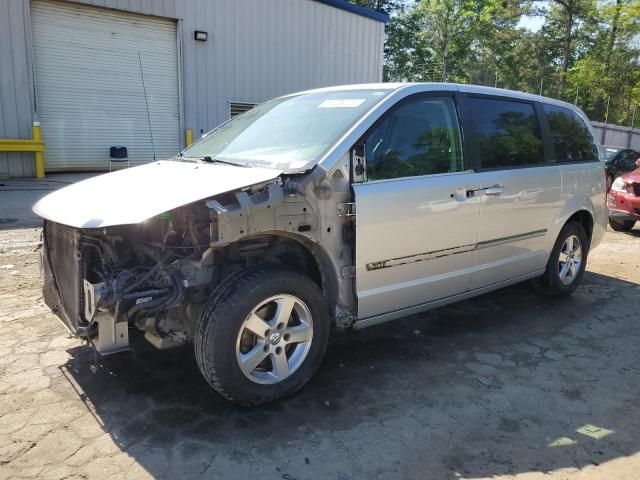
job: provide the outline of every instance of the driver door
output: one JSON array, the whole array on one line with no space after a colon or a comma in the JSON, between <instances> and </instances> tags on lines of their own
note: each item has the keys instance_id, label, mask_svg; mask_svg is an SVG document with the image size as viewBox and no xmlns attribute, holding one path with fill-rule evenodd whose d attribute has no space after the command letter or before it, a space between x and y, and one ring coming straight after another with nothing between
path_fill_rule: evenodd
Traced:
<instances>
[{"instance_id":1,"label":"driver door","mask_svg":"<svg viewBox=\"0 0 640 480\"><path fill-rule=\"evenodd\" d=\"M479 221L479 201L473 192L479 188L477 174L465 168L460 128L453 96L420 94L402 101L385 114L364 137L366 180L353 185L356 208L356 287L358 303L358 319L362 320L386 314L401 316L403 310L467 292L469 288Z\"/></svg>"}]
</instances>

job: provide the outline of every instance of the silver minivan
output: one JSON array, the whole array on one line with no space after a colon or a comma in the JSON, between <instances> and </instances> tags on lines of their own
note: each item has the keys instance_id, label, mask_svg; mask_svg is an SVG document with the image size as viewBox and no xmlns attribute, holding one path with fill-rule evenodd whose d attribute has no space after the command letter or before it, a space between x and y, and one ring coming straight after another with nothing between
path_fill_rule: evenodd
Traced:
<instances>
[{"instance_id":1,"label":"silver minivan","mask_svg":"<svg viewBox=\"0 0 640 480\"><path fill-rule=\"evenodd\" d=\"M88 339L101 355L128 349L130 331L138 330L159 349L192 343L201 372L212 387L230 400L247 406L267 403L298 391L319 368L333 324L340 329L358 329L419 312L527 280L548 295L569 295L582 280L589 251L602 240L607 220L604 171L588 120L582 111L568 103L517 92L457 84L371 84L317 89L271 100L216 128L174 158L91 178L50 194L33 207L44 220L42 255L45 303L77 335Z\"/></svg>"}]
</instances>

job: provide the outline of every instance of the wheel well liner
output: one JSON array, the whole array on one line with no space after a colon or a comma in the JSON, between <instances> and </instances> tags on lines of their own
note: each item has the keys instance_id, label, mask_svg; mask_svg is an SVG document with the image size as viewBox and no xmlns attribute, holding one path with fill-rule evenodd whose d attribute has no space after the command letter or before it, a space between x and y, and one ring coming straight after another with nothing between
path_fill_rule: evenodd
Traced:
<instances>
[{"instance_id":1,"label":"wheel well liner","mask_svg":"<svg viewBox=\"0 0 640 480\"><path fill-rule=\"evenodd\" d=\"M260 234L243 238L239 243L243 244L254 241L268 241L269 245L257 263L279 263L293 270L308 276L320 287L327 298L333 302L337 301L339 293L339 274L336 270L327 253L322 248L303 236L285 232Z\"/></svg>"},{"instance_id":2,"label":"wheel well liner","mask_svg":"<svg viewBox=\"0 0 640 480\"><path fill-rule=\"evenodd\" d=\"M571 215L565 224L575 221L581 224L587 234L587 238L588 237L590 241L592 236L594 223L593 217L589 211L585 210L580 210Z\"/></svg>"}]
</instances>

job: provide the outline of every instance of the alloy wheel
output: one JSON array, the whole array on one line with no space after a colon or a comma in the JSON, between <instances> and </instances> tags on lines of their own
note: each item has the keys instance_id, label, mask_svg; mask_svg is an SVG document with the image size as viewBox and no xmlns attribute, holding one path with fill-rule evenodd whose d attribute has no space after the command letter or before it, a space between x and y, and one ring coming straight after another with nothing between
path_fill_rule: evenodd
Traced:
<instances>
[{"instance_id":1,"label":"alloy wheel","mask_svg":"<svg viewBox=\"0 0 640 480\"><path fill-rule=\"evenodd\" d=\"M260 384L275 384L281 382L295 372L307 357L313 336L313 323L310 310L302 300L290 294L283 294L266 299L254 308L244 321L239 331L236 346L236 354L239 367L247 379Z\"/></svg>"},{"instance_id":2,"label":"alloy wheel","mask_svg":"<svg viewBox=\"0 0 640 480\"><path fill-rule=\"evenodd\" d=\"M582 261L582 248L580 240L576 235L570 235L565 241L560 251L558 269L560 280L564 286L572 285L581 269Z\"/></svg>"}]
</instances>

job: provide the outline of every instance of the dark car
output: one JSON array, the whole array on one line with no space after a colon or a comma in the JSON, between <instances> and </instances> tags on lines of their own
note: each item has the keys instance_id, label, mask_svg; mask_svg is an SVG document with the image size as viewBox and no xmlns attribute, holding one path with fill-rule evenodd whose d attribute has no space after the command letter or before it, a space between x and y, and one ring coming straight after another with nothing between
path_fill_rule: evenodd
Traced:
<instances>
[{"instance_id":1,"label":"dark car","mask_svg":"<svg viewBox=\"0 0 640 480\"><path fill-rule=\"evenodd\" d=\"M616 177L634 170L639 167L636 163L640 157L640 153L632 149L619 147L606 146L604 147L605 159L605 166L607 178L607 189L609 189Z\"/></svg>"}]
</instances>

